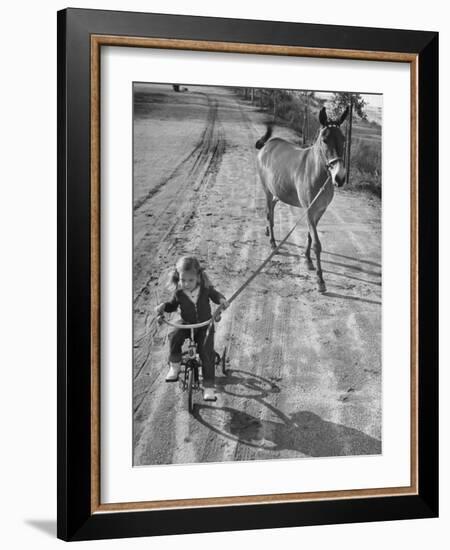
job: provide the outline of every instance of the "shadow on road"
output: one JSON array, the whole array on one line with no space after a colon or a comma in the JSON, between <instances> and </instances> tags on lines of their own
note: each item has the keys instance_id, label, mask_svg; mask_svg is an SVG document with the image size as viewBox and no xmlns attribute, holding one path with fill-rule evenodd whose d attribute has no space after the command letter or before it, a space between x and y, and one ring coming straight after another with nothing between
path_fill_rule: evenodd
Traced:
<instances>
[{"instance_id":1,"label":"shadow on road","mask_svg":"<svg viewBox=\"0 0 450 550\"><path fill-rule=\"evenodd\" d=\"M314 413L307 411L299 411L286 418L280 411L280 422L259 419L245 412L229 407L214 407L203 404L197 404L193 415L202 424L214 432L226 438L251 447L267 451L276 451L289 450L313 457L351 456L380 454L382 449L380 441L358 430L324 420ZM208 413L213 410L214 425L208 419ZM217 422L219 410L222 417L220 423ZM218 428L219 424L223 429Z\"/></svg>"},{"instance_id":2,"label":"shadow on road","mask_svg":"<svg viewBox=\"0 0 450 550\"><path fill-rule=\"evenodd\" d=\"M346 259L361 263L363 263L374 266L375 267L381 268L382 267L380 263L375 262L371 260L364 260L359 258L351 257L346 255L335 253L330 252L326 250L322 250L322 254L326 254L328 255ZM283 244L304 250L305 246L299 245L293 242L287 241L287 242Z\"/></svg>"},{"instance_id":3,"label":"shadow on road","mask_svg":"<svg viewBox=\"0 0 450 550\"><path fill-rule=\"evenodd\" d=\"M329 264L359 272L368 275L376 277L381 277L381 272L365 269L356 265L329 260L326 259L322 256L321 260L322 264ZM304 260L304 255L295 253L283 250L283 247L280 249L284 251L278 251L277 255L296 258L300 262ZM358 263L369 263L373 265L379 265L364 260L360 260L356 258L341 256ZM322 254L332 254L328 253L322 252ZM332 255L340 256L342 255L333 254ZM312 254L313 259L314 261L314 254ZM373 282L371 281L363 281L366 282ZM289 242L284 244L290 244ZM329 273L335 273L330 271Z\"/></svg>"},{"instance_id":4,"label":"shadow on road","mask_svg":"<svg viewBox=\"0 0 450 550\"><path fill-rule=\"evenodd\" d=\"M218 390L229 395L251 398L274 414L279 420L267 420L258 418L246 412L227 406L223 407L197 403L193 414L197 421L212 431L228 439L250 447L267 451L291 450L312 457L375 455L381 453L381 441L355 429L336 423L324 420L315 413L303 410L288 415L263 400L271 393L277 393L281 390L273 381L243 370L231 370L229 377L218 379ZM244 390L237 389L236 386L241 386Z\"/></svg>"},{"instance_id":5,"label":"shadow on road","mask_svg":"<svg viewBox=\"0 0 450 550\"><path fill-rule=\"evenodd\" d=\"M381 287L382 283L378 281L374 281L361 278L353 276L346 274L335 272L336 271L323 270L323 273L330 274L334 276L341 277L347 279L353 280L376 286Z\"/></svg>"},{"instance_id":6,"label":"shadow on road","mask_svg":"<svg viewBox=\"0 0 450 550\"><path fill-rule=\"evenodd\" d=\"M367 299L356 296L347 295L330 292L326 291L324 295L329 297L346 299L347 300L351 300L355 301L368 303L378 305L382 305L380 301L372 300Z\"/></svg>"},{"instance_id":7,"label":"shadow on road","mask_svg":"<svg viewBox=\"0 0 450 550\"><path fill-rule=\"evenodd\" d=\"M220 392L234 397L259 398L263 398L271 394L279 393L281 391L274 381L240 369L228 369L225 377L216 378L216 385Z\"/></svg>"},{"instance_id":8,"label":"shadow on road","mask_svg":"<svg viewBox=\"0 0 450 550\"><path fill-rule=\"evenodd\" d=\"M381 273L379 272L368 270L354 265L322 259L322 264L334 265L346 269L351 272L355 271L359 273L375 277L378 279L376 280L372 280L358 277L352 274L344 273L323 269L323 273L368 284L381 287ZM301 276L301 269L305 269L304 264L305 260L304 256L297 253L293 253L282 248L277 254L277 255L285 257L291 257L297 259L300 265L298 273L289 273L292 275L297 276ZM347 296L330 293L325 293L326 296L345 298L375 304L380 304L380 302L368 300L363 298L359 298L355 296ZM356 261L360 261L355 258L347 258Z\"/></svg>"}]
</instances>

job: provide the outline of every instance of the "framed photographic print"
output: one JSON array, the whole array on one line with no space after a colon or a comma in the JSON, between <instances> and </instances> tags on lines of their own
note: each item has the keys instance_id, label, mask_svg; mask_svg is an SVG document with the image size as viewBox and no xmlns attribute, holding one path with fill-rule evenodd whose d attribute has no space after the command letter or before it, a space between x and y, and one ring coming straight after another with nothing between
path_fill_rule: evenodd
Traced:
<instances>
[{"instance_id":1,"label":"framed photographic print","mask_svg":"<svg viewBox=\"0 0 450 550\"><path fill-rule=\"evenodd\" d=\"M58 331L58 537L76 540L432 517L438 514L437 231L438 35L432 32L348 27L73 9L58 12Z\"/></svg>"}]
</instances>

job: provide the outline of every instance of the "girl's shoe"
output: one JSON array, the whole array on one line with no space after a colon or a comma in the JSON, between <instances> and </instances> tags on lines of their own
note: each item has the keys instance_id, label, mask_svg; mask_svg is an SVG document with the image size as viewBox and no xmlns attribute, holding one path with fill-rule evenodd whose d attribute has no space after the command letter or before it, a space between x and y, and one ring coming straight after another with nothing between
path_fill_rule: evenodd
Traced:
<instances>
[{"instance_id":1,"label":"girl's shoe","mask_svg":"<svg viewBox=\"0 0 450 550\"><path fill-rule=\"evenodd\" d=\"M214 388L212 387L204 387L203 392L203 399L206 401L216 401L217 397L216 397Z\"/></svg>"},{"instance_id":2,"label":"girl's shoe","mask_svg":"<svg viewBox=\"0 0 450 550\"><path fill-rule=\"evenodd\" d=\"M166 376L165 381L168 382L174 382L178 380L178 378L181 366L180 363L170 363L170 365L168 373Z\"/></svg>"}]
</instances>

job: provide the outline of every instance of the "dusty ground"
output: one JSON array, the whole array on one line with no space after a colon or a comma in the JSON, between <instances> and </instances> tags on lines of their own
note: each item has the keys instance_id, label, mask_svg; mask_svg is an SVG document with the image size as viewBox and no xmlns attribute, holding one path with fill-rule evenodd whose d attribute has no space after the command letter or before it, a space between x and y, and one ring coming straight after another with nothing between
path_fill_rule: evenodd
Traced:
<instances>
[{"instance_id":1,"label":"dusty ground","mask_svg":"<svg viewBox=\"0 0 450 550\"><path fill-rule=\"evenodd\" d=\"M153 323L154 306L171 295L164 285L166 272L182 254L199 255L217 289L229 297L271 251L265 232L264 198L257 179L255 142L264 132L264 115L225 88L190 87L187 93L174 93L170 86L139 85L135 112L134 279L135 283L134 390L134 465L373 454L381 453L381 214L379 201L365 195L339 190L319 226L323 249L322 262L328 292L322 296L316 290L315 273L307 271L302 260L305 230L299 227L268 266L228 309L216 331L216 350L227 347L229 375L217 377L218 401L206 404L197 393L194 416L189 415L179 385L165 383L168 330ZM284 237L301 212L297 209L278 204L276 210L276 238ZM276 128L275 135L286 135L289 131Z\"/></svg>"}]
</instances>

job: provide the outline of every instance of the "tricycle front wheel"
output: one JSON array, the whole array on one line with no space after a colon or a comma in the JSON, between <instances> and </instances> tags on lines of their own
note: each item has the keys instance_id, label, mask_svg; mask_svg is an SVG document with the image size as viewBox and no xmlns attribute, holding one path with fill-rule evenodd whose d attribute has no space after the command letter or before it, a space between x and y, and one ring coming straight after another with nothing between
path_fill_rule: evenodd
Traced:
<instances>
[{"instance_id":1,"label":"tricycle front wheel","mask_svg":"<svg viewBox=\"0 0 450 550\"><path fill-rule=\"evenodd\" d=\"M193 409L193 395L194 371L191 367L188 372L187 387L187 399L188 409L189 413L192 413Z\"/></svg>"}]
</instances>

